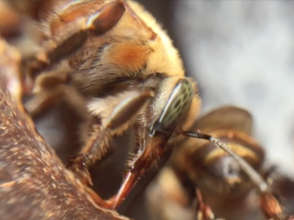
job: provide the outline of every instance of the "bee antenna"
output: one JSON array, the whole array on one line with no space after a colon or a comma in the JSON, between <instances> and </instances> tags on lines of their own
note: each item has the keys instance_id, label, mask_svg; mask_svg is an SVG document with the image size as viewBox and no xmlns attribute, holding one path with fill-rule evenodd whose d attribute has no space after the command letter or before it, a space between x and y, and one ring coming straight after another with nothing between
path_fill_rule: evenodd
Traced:
<instances>
[{"instance_id":1,"label":"bee antenna","mask_svg":"<svg viewBox=\"0 0 294 220\"><path fill-rule=\"evenodd\" d=\"M194 138L203 139L207 140L214 144L230 155L233 159L237 161L241 168L249 177L252 181L259 189L262 193L270 191L267 183L266 182L259 173L254 170L245 160L235 153L224 143L217 138L214 137L208 134L202 133L198 131L183 131L182 134L183 135Z\"/></svg>"}]
</instances>

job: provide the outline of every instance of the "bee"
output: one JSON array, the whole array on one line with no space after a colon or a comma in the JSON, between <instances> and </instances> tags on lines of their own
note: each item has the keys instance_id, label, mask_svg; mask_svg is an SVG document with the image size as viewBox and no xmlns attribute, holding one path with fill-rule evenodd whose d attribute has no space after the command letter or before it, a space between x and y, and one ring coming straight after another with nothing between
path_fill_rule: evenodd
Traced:
<instances>
[{"instance_id":1,"label":"bee","mask_svg":"<svg viewBox=\"0 0 294 220\"><path fill-rule=\"evenodd\" d=\"M93 0L87 1L59 0L53 0L48 2L46 10L42 16L42 42L37 53L23 59L22 66L24 88L32 88L32 97L25 106L32 116L36 116L62 100L66 102L85 119L85 131L81 133L84 143L79 153L73 158L68 166L84 184L89 186L93 185L89 169L95 162L103 159L107 153L114 138L122 135L129 129L133 129L136 142L134 153L128 164L128 169L120 188L114 196L107 200L103 199L89 188L89 192L98 205L109 208L117 208L127 196L139 180L148 174L157 172L157 167L161 165L168 159L176 140L186 136L207 139L222 148L226 147L210 136L194 132L187 132L197 118L201 102L197 90L196 82L185 76L182 61L170 38L151 15L137 3L133 1L113 0ZM242 158L235 158L245 170L255 172Z\"/></svg>"},{"instance_id":2,"label":"bee","mask_svg":"<svg viewBox=\"0 0 294 220\"><path fill-rule=\"evenodd\" d=\"M33 82L33 97L26 105L28 111L34 116L61 100L65 100L87 119L87 131L84 135L84 145L79 153L71 162L69 167L86 185L93 185L88 169L98 160L102 159L106 153L114 137L122 135L126 130L133 127L137 142L135 155L129 163L129 169L121 188L117 195L106 203L100 202L107 207L117 207L123 200L137 180L169 153L170 149L166 147L176 127L187 128L193 123L191 117L197 116L200 103L195 82L185 76L182 61L168 36L157 23L153 17L134 1L109 1L94 0L90 1L53 1L51 12L44 16L43 30L44 40L37 54L23 60L22 70Z\"/></svg>"},{"instance_id":3,"label":"bee","mask_svg":"<svg viewBox=\"0 0 294 220\"><path fill-rule=\"evenodd\" d=\"M254 184L249 178L247 174L241 168L239 163L228 154L206 140L192 139L185 139L178 143L174 143L181 146L174 150L169 166L165 168L156 183L152 186L147 194L152 207L156 210L157 215L156 219L184 219L178 215L186 216L185 219L195 219L195 215L200 219L216 219L215 215L229 219L265 219L262 213L265 213L267 218L280 219L286 219L283 215L275 216L268 213L274 210L282 214L282 208L272 193L269 193L272 189L265 194L260 191L257 193L251 193L257 190ZM194 126L203 132L209 134L225 143L235 154L240 156L252 167L266 179L268 179L270 175L264 165L265 154L263 149L252 136L253 122L251 114L247 111L238 107L232 106L225 106L214 110L198 119ZM169 215L166 209L175 205L179 210L177 214ZM272 202L271 207L264 204L264 199L268 199ZM195 198L197 202L197 209L192 204ZM257 208L260 202L261 213ZM155 202L160 200L161 205ZM176 216L175 218L167 216Z\"/></svg>"}]
</instances>

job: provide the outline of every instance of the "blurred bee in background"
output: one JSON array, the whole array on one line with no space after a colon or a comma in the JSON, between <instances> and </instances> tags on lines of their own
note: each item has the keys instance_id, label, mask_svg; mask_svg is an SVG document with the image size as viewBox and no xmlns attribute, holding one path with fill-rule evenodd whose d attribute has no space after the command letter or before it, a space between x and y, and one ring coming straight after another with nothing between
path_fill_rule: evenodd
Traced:
<instances>
[{"instance_id":1,"label":"blurred bee in background","mask_svg":"<svg viewBox=\"0 0 294 220\"><path fill-rule=\"evenodd\" d=\"M263 204L263 193L256 192L256 188L252 182L240 167L239 163L228 154L206 140L192 139L186 139L181 142L179 147L174 150L169 166L164 169L160 175L147 192L147 197L155 219L195 219L195 215L199 219L216 219L214 215L228 219L265 219L263 213L280 210L280 214L282 208L273 197L271 208ZM264 166L264 151L252 136L253 123L252 116L246 110L232 106L226 106L217 109L203 116L195 122L195 127L206 133L218 138L228 146L233 152L241 157L266 179L269 179L271 175ZM268 216L268 218L279 219L289 219L291 218L282 215L278 216ZM197 207L193 204L196 200ZM273 196L268 194L264 197Z\"/></svg>"},{"instance_id":2,"label":"blurred bee in background","mask_svg":"<svg viewBox=\"0 0 294 220\"><path fill-rule=\"evenodd\" d=\"M153 176L169 157L176 143L181 143L187 136L205 139L212 142L208 149L214 144L220 147L226 147L210 135L201 134L194 131L188 132L198 115L200 104L200 100L195 82L185 76L181 59L168 36L157 23L154 18L139 5L133 1L113 0L93 0L89 1L53 0L46 2L46 9L40 17L42 27L38 51L23 59L22 70L24 74L23 82L25 90L32 90L32 98L26 103L26 107L31 116L36 116L48 109L60 101L64 101L83 118L82 133L83 145L79 153L70 162L69 167L84 184L91 186L93 184L89 169L98 161L102 160L108 152L114 138L122 135L130 129L134 132L135 145L134 154L129 161L127 172L118 193L109 199L104 200L89 188L89 192L97 204L109 208L117 208L128 195L138 180L147 175ZM235 156L233 161L237 161L241 168L247 172L252 179L259 179L258 186L266 185L248 163L241 158ZM227 159L228 166L234 164Z\"/></svg>"},{"instance_id":3,"label":"blurred bee in background","mask_svg":"<svg viewBox=\"0 0 294 220\"><path fill-rule=\"evenodd\" d=\"M187 139L174 155L172 162L172 166L178 176L184 176L179 179L190 179L191 187L195 184L205 196L205 199L216 213L221 213L216 209L220 206L222 210L228 211L233 209L228 208L230 205L241 204L242 200L246 198L248 194L254 187L253 183L249 180L236 161L225 152L221 151L213 145L204 140L191 139ZM217 137L228 145L233 152L247 161L256 171L260 172L264 159L264 151L252 137L252 117L247 111L234 107L224 107L213 111L202 117L196 123L195 127L199 128L203 132L208 133L215 137ZM217 215L227 217L222 213ZM246 206L242 205L243 209ZM183 184L188 185L185 182Z\"/></svg>"}]
</instances>

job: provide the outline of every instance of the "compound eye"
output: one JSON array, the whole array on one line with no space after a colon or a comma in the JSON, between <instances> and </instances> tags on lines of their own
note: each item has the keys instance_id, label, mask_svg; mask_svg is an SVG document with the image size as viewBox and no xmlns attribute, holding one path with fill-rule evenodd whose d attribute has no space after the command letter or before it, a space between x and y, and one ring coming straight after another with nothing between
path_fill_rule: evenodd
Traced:
<instances>
[{"instance_id":1,"label":"compound eye","mask_svg":"<svg viewBox=\"0 0 294 220\"><path fill-rule=\"evenodd\" d=\"M182 79L177 82L175 86L172 90L163 109L158 118L153 124L150 129L150 136L154 136L158 132L170 134L178 123L179 123L182 117L188 110L191 104L193 97L194 93L194 89L193 85L191 81L187 79Z\"/></svg>"},{"instance_id":2,"label":"compound eye","mask_svg":"<svg viewBox=\"0 0 294 220\"><path fill-rule=\"evenodd\" d=\"M230 183L234 181L233 180L241 178L240 177L240 168L238 163L236 163L236 161L229 157L225 158L223 158L223 175L226 180Z\"/></svg>"}]
</instances>

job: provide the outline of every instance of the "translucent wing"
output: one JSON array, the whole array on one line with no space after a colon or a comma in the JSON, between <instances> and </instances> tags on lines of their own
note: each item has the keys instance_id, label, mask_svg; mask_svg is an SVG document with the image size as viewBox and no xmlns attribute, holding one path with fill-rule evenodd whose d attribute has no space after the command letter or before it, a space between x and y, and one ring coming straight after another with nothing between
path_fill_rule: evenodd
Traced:
<instances>
[{"instance_id":1,"label":"translucent wing","mask_svg":"<svg viewBox=\"0 0 294 220\"><path fill-rule=\"evenodd\" d=\"M229 129L244 132L249 135L252 133L253 121L252 117L250 113L244 109L234 106L225 106L220 108L219 108L208 113L202 117L196 122L195 127L195 128L199 129L204 132L209 132L214 130L225 129Z\"/></svg>"}]
</instances>

